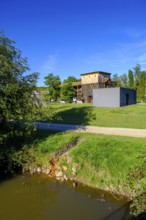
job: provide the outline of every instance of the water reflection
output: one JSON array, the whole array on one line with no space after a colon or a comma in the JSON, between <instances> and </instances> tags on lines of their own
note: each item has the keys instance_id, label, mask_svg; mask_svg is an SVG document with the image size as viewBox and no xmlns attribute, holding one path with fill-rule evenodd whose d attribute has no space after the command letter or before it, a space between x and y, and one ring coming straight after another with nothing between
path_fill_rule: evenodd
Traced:
<instances>
[{"instance_id":1,"label":"water reflection","mask_svg":"<svg viewBox=\"0 0 146 220\"><path fill-rule=\"evenodd\" d=\"M79 220L99 220L97 219L120 220L129 219L127 202L119 200L108 195L104 195L103 192L98 192L96 190L80 185L74 188L71 183L61 183L47 177L43 176L33 176L26 175L22 176L19 176L9 180L0 183L0 219L3 220Z\"/></svg>"}]
</instances>

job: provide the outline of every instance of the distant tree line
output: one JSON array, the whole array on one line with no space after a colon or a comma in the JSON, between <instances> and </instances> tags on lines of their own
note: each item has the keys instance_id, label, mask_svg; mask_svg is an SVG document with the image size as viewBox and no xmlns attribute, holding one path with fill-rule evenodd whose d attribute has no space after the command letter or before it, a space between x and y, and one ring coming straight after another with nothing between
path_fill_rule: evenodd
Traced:
<instances>
[{"instance_id":1,"label":"distant tree line","mask_svg":"<svg viewBox=\"0 0 146 220\"><path fill-rule=\"evenodd\" d=\"M75 96L75 92L73 89L72 82L76 82L81 80L73 76L70 76L62 82L61 81L60 77L57 75L56 77L52 72L45 77L45 84L46 88L44 88L45 92L45 99L51 101L56 101L60 99L70 102L73 98ZM112 80L112 86L134 89L138 90L137 91L137 101L146 101L146 71L142 70L141 71L141 67L138 63L133 69L129 69L127 74L125 73L121 75L118 75L117 73L113 75ZM40 89L43 90L43 88Z\"/></svg>"},{"instance_id":2,"label":"distant tree line","mask_svg":"<svg viewBox=\"0 0 146 220\"><path fill-rule=\"evenodd\" d=\"M130 68L127 75L126 73L125 73L119 76L118 74L114 74L112 78L112 80L114 83L116 87L120 87L127 88L136 89L137 91L137 100L140 101L146 101L146 71L142 70L141 71L141 67L138 63L132 70Z\"/></svg>"}]
</instances>

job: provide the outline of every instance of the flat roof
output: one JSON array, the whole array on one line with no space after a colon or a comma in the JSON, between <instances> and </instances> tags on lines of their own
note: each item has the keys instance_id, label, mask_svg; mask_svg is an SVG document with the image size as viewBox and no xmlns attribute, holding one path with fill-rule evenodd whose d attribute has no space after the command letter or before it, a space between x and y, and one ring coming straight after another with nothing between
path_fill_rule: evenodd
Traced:
<instances>
[{"instance_id":1,"label":"flat roof","mask_svg":"<svg viewBox=\"0 0 146 220\"><path fill-rule=\"evenodd\" d=\"M96 71L92 72L84 73L80 74L81 76L84 75L96 74L97 73L102 74L106 74L111 75L111 73L100 71Z\"/></svg>"}]
</instances>

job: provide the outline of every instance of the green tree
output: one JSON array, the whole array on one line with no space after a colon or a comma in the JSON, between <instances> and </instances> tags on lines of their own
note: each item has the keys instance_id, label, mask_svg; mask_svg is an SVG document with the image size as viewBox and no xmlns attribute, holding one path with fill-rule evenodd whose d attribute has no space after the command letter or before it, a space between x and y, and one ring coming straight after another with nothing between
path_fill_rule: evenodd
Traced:
<instances>
[{"instance_id":1,"label":"green tree","mask_svg":"<svg viewBox=\"0 0 146 220\"><path fill-rule=\"evenodd\" d=\"M29 69L26 58L22 58L21 53L21 51L15 48L15 42L8 39L1 31L0 36L0 125L2 126L6 125L7 122L11 120L20 121L18 120L28 121L32 121L35 115L34 113L36 109L36 105L35 107L34 102L33 92L35 88L36 84L36 81L38 77L38 73L34 73L29 75L24 74L25 72L29 70Z\"/></svg>"},{"instance_id":2,"label":"green tree","mask_svg":"<svg viewBox=\"0 0 146 220\"><path fill-rule=\"evenodd\" d=\"M32 141L34 130L32 123L40 113L40 108L37 108L34 93L36 86L36 82L38 77L38 73L26 74L29 69L27 62L27 59L22 57L21 53L22 52L15 47L15 42L6 37L4 33L0 32L0 129L0 172L8 168L11 169L14 165L13 156L16 151L21 149L25 146Z\"/></svg>"},{"instance_id":3,"label":"green tree","mask_svg":"<svg viewBox=\"0 0 146 220\"><path fill-rule=\"evenodd\" d=\"M134 78L133 71L129 69L128 74L128 87L132 89L134 89Z\"/></svg>"},{"instance_id":4,"label":"green tree","mask_svg":"<svg viewBox=\"0 0 146 220\"><path fill-rule=\"evenodd\" d=\"M122 74L124 75L121 75L120 79L121 85L122 87L126 88L128 85L128 81L127 74Z\"/></svg>"},{"instance_id":5,"label":"green tree","mask_svg":"<svg viewBox=\"0 0 146 220\"><path fill-rule=\"evenodd\" d=\"M116 87L121 87L122 86L120 77L119 77L117 73L115 75L114 73L112 80Z\"/></svg>"},{"instance_id":6,"label":"green tree","mask_svg":"<svg viewBox=\"0 0 146 220\"><path fill-rule=\"evenodd\" d=\"M65 100L63 101L71 102L72 101L75 94L75 91L73 90L72 83L66 83L62 85L60 93L61 93L61 99Z\"/></svg>"},{"instance_id":7,"label":"green tree","mask_svg":"<svg viewBox=\"0 0 146 220\"><path fill-rule=\"evenodd\" d=\"M141 74L141 66L138 64L133 68L134 72L135 86L136 90L139 85L139 78Z\"/></svg>"},{"instance_id":8,"label":"green tree","mask_svg":"<svg viewBox=\"0 0 146 220\"><path fill-rule=\"evenodd\" d=\"M71 83L80 81L80 79L77 79L77 78L73 76L69 76L68 78L63 81L63 83Z\"/></svg>"},{"instance_id":9,"label":"green tree","mask_svg":"<svg viewBox=\"0 0 146 220\"><path fill-rule=\"evenodd\" d=\"M138 97L139 101L145 101L146 87L146 72L144 71L142 71L139 77L139 84L137 88L138 93Z\"/></svg>"},{"instance_id":10,"label":"green tree","mask_svg":"<svg viewBox=\"0 0 146 220\"><path fill-rule=\"evenodd\" d=\"M60 87L61 81L59 76L55 76L51 73L49 74L45 77L45 82L44 82L45 84L48 88L48 94L49 100L53 100L52 99L55 101L57 101L57 100L60 96Z\"/></svg>"}]
</instances>

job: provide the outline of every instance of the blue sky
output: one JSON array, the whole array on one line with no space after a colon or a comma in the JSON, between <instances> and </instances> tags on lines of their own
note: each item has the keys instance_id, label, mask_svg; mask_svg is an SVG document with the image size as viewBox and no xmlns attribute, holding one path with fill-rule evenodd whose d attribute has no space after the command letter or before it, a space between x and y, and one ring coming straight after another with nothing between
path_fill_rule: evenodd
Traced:
<instances>
[{"instance_id":1,"label":"blue sky","mask_svg":"<svg viewBox=\"0 0 146 220\"><path fill-rule=\"evenodd\" d=\"M22 51L22 55L28 58L28 62L32 72L40 72L40 77L38 81L38 86L42 86L44 82L44 78L49 72L60 76L61 80L63 80L69 76L73 76L80 78L79 74L97 70L120 74L127 73L130 68L132 69L136 64L140 64L142 69L146 70L146 0L1 0L0 29L5 31L6 36L16 41L16 47Z\"/></svg>"}]
</instances>

